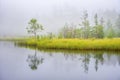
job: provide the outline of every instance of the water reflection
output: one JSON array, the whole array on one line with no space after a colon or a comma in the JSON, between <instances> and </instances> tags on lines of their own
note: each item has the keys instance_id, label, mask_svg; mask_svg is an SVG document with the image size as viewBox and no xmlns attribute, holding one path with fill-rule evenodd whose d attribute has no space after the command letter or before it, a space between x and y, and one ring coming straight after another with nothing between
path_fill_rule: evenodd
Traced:
<instances>
[{"instance_id":1,"label":"water reflection","mask_svg":"<svg viewBox=\"0 0 120 80\"><path fill-rule=\"evenodd\" d=\"M84 73L88 73L89 71L89 69L91 65L91 64L95 67L93 67L96 72L98 71L100 66L111 65L116 66L114 65L119 65L120 67L120 52L113 52L115 53L107 52L108 53L101 51L96 51L98 52L94 51L90 52L86 52L82 51L84 52L75 53L71 53L61 52L63 53L59 52L53 52L55 51L51 52L48 52L44 51L44 53L40 54L42 53L38 53L37 55L37 51L35 48L35 53L34 55L30 54L29 53L27 61L29 65L32 70L36 70L38 66L39 65L43 63L44 59L48 60L46 59L51 58L55 58L60 55L62 55L61 59L59 60L64 61L61 63L67 62L69 63L69 61L78 62L77 64L79 64L81 68L83 68ZM61 64L58 62L54 65L59 64ZM63 66L67 66L65 65L60 65ZM58 66L59 68L61 67L59 66ZM74 64L73 66L75 66Z\"/></svg>"},{"instance_id":2,"label":"water reflection","mask_svg":"<svg viewBox=\"0 0 120 80\"><path fill-rule=\"evenodd\" d=\"M0 45L0 80L42 80L84 80L120 80L120 52L110 51L86 51L68 50L39 50L33 47L32 48L28 46L21 48L22 46L21 47L16 45L16 46L9 42L1 42Z\"/></svg>"},{"instance_id":3,"label":"water reflection","mask_svg":"<svg viewBox=\"0 0 120 80\"><path fill-rule=\"evenodd\" d=\"M54 50L52 51L53 50L48 51L50 50L39 50L41 51L48 54L49 52L49 57L50 55L53 59L55 56L53 55L59 54L57 55L62 54L63 56L64 57L60 60L65 60L63 63L70 60L74 62L80 62L76 64L80 64L80 67L82 67L84 71L84 73L88 73L89 72L89 68L93 68L90 66L95 66L93 67L96 72L99 70L99 67L103 66L103 67L107 65L114 66L119 65L120 67L120 52L116 52L112 51L114 52L109 51L111 52L107 51L72 51L74 52L70 51L60 51L62 52ZM63 66L65 66L64 64Z\"/></svg>"},{"instance_id":4,"label":"water reflection","mask_svg":"<svg viewBox=\"0 0 120 80\"><path fill-rule=\"evenodd\" d=\"M35 48L35 54L31 55L33 54L29 54L27 60L28 63L30 68L33 70L36 70L39 64L42 64L44 60L44 58L40 57L37 56L37 50Z\"/></svg>"},{"instance_id":5,"label":"water reflection","mask_svg":"<svg viewBox=\"0 0 120 80\"><path fill-rule=\"evenodd\" d=\"M84 56L82 60L83 65L84 69L84 72L87 73L89 69L90 56L89 54L84 54Z\"/></svg>"},{"instance_id":6,"label":"water reflection","mask_svg":"<svg viewBox=\"0 0 120 80\"><path fill-rule=\"evenodd\" d=\"M62 69L60 68L63 67L65 71L67 67L69 69L72 70L76 68L81 69L82 67L82 71L86 74L88 74L90 70L97 72L101 70L101 67L106 68L110 66L114 66L112 67L119 66L120 68L120 51L116 52L117 51L86 51L70 50L59 50L43 49L38 51L38 53L37 55L36 48L27 46L27 48L33 49L34 50L35 48L35 53L34 55L30 54L28 56L27 62L28 62L31 69L36 70L39 64L43 65L43 61L47 64L51 62L52 67L54 66L56 69L56 65L58 69ZM49 59L53 61L51 61L47 60ZM46 62L47 61L49 62ZM71 65L72 64L74 65Z\"/></svg>"}]
</instances>

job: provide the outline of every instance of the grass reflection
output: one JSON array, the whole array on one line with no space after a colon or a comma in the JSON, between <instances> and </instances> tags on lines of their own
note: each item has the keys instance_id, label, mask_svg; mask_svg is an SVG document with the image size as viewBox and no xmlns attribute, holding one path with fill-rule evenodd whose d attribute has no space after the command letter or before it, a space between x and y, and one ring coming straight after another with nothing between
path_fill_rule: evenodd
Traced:
<instances>
[{"instance_id":1,"label":"grass reflection","mask_svg":"<svg viewBox=\"0 0 120 80\"><path fill-rule=\"evenodd\" d=\"M91 63L93 67L96 72L98 71L100 66L108 65L109 62L109 65L119 65L120 67L120 52L118 51L95 51L91 50L93 51L77 50L67 50L61 49L63 50L56 49L58 50L54 49L38 49L34 47L26 46L22 46L18 45L16 46L24 47L35 50L35 54L30 56L28 56L28 60L30 61L28 61L30 68L31 66L31 69L35 70L40 63L41 65L46 58L44 57L43 59L42 57L40 58L36 56L41 54L37 54L36 51L36 50L42 52L42 53L47 55L51 58L55 58L56 57L55 55L63 54L62 55L64 56L60 59L62 60L66 60L63 63L70 60L70 61L77 62L75 61L80 62L77 64L80 64L83 69L84 73L88 73L90 68Z\"/></svg>"}]
</instances>

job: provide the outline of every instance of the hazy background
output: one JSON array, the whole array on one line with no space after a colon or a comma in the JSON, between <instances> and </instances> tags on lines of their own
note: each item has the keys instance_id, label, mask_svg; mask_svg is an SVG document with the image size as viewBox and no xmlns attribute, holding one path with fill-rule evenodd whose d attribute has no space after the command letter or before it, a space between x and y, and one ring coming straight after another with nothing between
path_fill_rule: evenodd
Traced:
<instances>
[{"instance_id":1,"label":"hazy background","mask_svg":"<svg viewBox=\"0 0 120 80\"><path fill-rule=\"evenodd\" d=\"M44 33L48 32L52 32L57 33L60 28L67 22L67 23L71 23L78 24L80 21L80 16L81 16L83 11L86 10L87 10L89 14L89 18L90 20L92 19L91 16L92 16L97 12L100 16L104 16L108 18L114 18L116 14L120 13L120 0L0 0L0 36L6 36L27 35L26 29L25 29L28 23L31 18L35 18L38 19L39 23L40 23L44 26L45 30Z\"/></svg>"}]
</instances>

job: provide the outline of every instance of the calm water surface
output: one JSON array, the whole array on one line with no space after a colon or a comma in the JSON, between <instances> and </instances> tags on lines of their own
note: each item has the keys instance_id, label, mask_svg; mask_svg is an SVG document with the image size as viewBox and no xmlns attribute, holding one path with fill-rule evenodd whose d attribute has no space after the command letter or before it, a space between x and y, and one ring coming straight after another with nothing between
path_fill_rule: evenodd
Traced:
<instances>
[{"instance_id":1,"label":"calm water surface","mask_svg":"<svg viewBox=\"0 0 120 80\"><path fill-rule=\"evenodd\" d=\"M83 51L80 52L76 51L58 51L44 50L40 51L36 50L31 50L33 49L19 47L14 45L14 43L8 42L0 42L0 80L120 80L120 52L111 52L99 51L95 52L91 51L87 52Z\"/></svg>"}]
</instances>

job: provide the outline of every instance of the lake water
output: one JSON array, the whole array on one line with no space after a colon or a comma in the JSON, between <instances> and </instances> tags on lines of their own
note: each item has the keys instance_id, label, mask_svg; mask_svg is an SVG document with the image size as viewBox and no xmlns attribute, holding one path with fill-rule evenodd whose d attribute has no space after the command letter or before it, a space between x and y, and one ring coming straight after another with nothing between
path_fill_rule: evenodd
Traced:
<instances>
[{"instance_id":1,"label":"lake water","mask_svg":"<svg viewBox=\"0 0 120 80\"><path fill-rule=\"evenodd\" d=\"M0 80L120 80L120 52L116 52L96 51L69 51L61 50L63 51L47 50L38 50L27 48L16 46L11 42L0 42Z\"/></svg>"}]
</instances>

